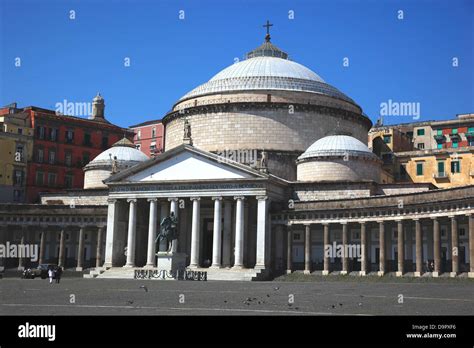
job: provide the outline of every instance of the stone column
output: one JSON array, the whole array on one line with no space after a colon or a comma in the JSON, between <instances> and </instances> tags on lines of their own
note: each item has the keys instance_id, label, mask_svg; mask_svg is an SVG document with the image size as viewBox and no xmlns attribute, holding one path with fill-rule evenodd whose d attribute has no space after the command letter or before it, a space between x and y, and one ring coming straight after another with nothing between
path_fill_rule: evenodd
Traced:
<instances>
[{"instance_id":1,"label":"stone column","mask_svg":"<svg viewBox=\"0 0 474 348\"><path fill-rule=\"evenodd\" d=\"M293 241L292 234L292 230L291 226L287 226L287 269L286 273L288 274L292 273L292 239Z\"/></svg>"},{"instance_id":2,"label":"stone column","mask_svg":"<svg viewBox=\"0 0 474 348\"><path fill-rule=\"evenodd\" d=\"M85 227L81 226L79 232L78 250L77 255L77 262L76 271L82 271L83 269L84 249L84 233Z\"/></svg>"},{"instance_id":3,"label":"stone column","mask_svg":"<svg viewBox=\"0 0 474 348\"><path fill-rule=\"evenodd\" d=\"M135 267L135 249L136 227L136 211L137 199L127 199L127 202L129 202L129 222L128 226L127 247L127 252L126 265L123 267Z\"/></svg>"},{"instance_id":4,"label":"stone column","mask_svg":"<svg viewBox=\"0 0 474 348\"><path fill-rule=\"evenodd\" d=\"M451 219L451 252L452 266L452 270L450 276L452 277L456 276L459 272L459 234L458 229L457 220L456 216L452 216Z\"/></svg>"},{"instance_id":5,"label":"stone column","mask_svg":"<svg viewBox=\"0 0 474 348\"><path fill-rule=\"evenodd\" d=\"M224 222L223 245L223 267L231 267L231 250L232 228L232 202L226 200L224 203Z\"/></svg>"},{"instance_id":6,"label":"stone column","mask_svg":"<svg viewBox=\"0 0 474 348\"><path fill-rule=\"evenodd\" d=\"M367 238L366 223L361 221L360 226L361 224L361 229L360 233L361 237L361 268L360 275L363 276L367 275L368 270L367 253L368 249L367 248Z\"/></svg>"},{"instance_id":7,"label":"stone column","mask_svg":"<svg viewBox=\"0 0 474 348\"><path fill-rule=\"evenodd\" d=\"M348 265L349 261L347 253L348 237L348 227L347 222L343 222L341 223L342 227L342 242L343 252L342 265L342 269L341 274L343 275L348 274Z\"/></svg>"},{"instance_id":8,"label":"stone column","mask_svg":"<svg viewBox=\"0 0 474 348\"><path fill-rule=\"evenodd\" d=\"M385 267L386 263L385 254L386 245L385 240L385 236L384 221L378 221L379 225L379 270L378 275L382 277L385 273Z\"/></svg>"},{"instance_id":9,"label":"stone column","mask_svg":"<svg viewBox=\"0 0 474 348\"><path fill-rule=\"evenodd\" d=\"M323 252L324 268L322 274L327 276L330 272L330 258L329 251L330 245L329 228L329 224L325 223L324 225L323 223L323 244L324 242Z\"/></svg>"},{"instance_id":10,"label":"stone column","mask_svg":"<svg viewBox=\"0 0 474 348\"><path fill-rule=\"evenodd\" d=\"M255 268L263 269L267 267L268 263L268 259L269 247L267 242L268 240L267 232L268 228L268 224L267 220L268 216L268 196L257 196L257 228L256 251L256 263Z\"/></svg>"},{"instance_id":11,"label":"stone column","mask_svg":"<svg viewBox=\"0 0 474 348\"><path fill-rule=\"evenodd\" d=\"M433 277L437 277L440 275L441 271L441 246L440 233L439 222L437 218L433 218L433 243L434 265L434 272L433 270L432 275Z\"/></svg>"},{"instance_id":12,"label":"stone column","mask_svg":"<svg viewBox=\"0 0 474 348\"><path fill-rule=\"evenodd\" d=\"M474 216L473 214L469 214L467 215L468 219L469 239L469 250L470 264L470 268L468 273L468 277L470 278L474 278Z\"/></svg>"},{"instance_id":13,"label":"stone column","mask_svg":"<svg viewBox=\"0 0 474 348\"><path fill-rule=\"evenodd\" d=\"M235 239L235 249L234 264L233 269L243 269L243 257L244 235L244 211L243 207L244 203L244 199L243 195L238 197L233 197L236 201L236 224L235 228L236 232Z\"/></svg>"},{"instance_id":14,"label":"stone column","mask_svg":"<svg viewBox=\"0 0 474 348\"><path fill-rule=\"evenodd\" d=\"M116 265L119 258L123 252L123 250L118 250L118 241L117 234L118 228L119 202L115 199L108 199L108 205L106 239L105 260L104 267L109 268Z\"/></svg>"},{"instance_id":15,"label":"stone column","mask_svg":"<svg viewBox=\"0 0 474 348\"><path fill-rule=\"evenodd\" d=\"M192 219L191 243L190 268L199 268L199 261L200 239L200 197L192 197L191 200L193 202Z\"/></svg>"},{"instance_id":16,"label":"stone column","mask_svg":"<svg viewBox=\"0 0 474 348\"><path fill-rule=\"evenodd\" d=\"M397 224L397 239L398 261L398 269L396 273L396 276L402 276L404 273L404 238L403 221L398 219Z\"/></svg>"},{"instance_id":17,"label":"stone column","mask_svg":"<svg viewBox=\"0 0 474 348\"><path fill-rule=\"evenodd\" d=\"M422 275L423 271L423 262L422 264L423 256L423 242L422 235L421 224L419 219L415 219L415 236L416 242L415 240L416 246L416 272L415 270L414 275L415 277L419 277Z\"/></svg>"},{"instance_id":18,"label":"stone column","mask_svg":"<svg viewBox=\"0 0 474 348\"><path fill-rule=\"evenodd\" d=\"M65 233L64 229L61 229L60 234L60 244L58 262L58 266L65 268Z\"/></svg>"},{"instance_id":19,"label":"stone column","mask_svg":"<svg viewBox=\"0 0 474 348\"><path fill-rule=\"evenodd\" d=\"M213 197L214 203L214 212L213 235L213 242L212 263L212 268L221 268L221 252L222 220L222 197Z\"/></svg>"},{"instance_id":20,"label":"stone column","mask_svg":"<svg viewBox=\"0 0 474 348\"><path fill-rule=\"evenodd\" d=\"M18 261L18 270L24 270L25 266L25 259L23 256L23 252L20 252L18 256L19 256ZM24 250L23 246L25 243L25 230L26 229L22 228L22 234L20 244L20 248Z\"/></svg>"},{"instance_id":21,"label":"stone column","mask_svg":"<svg viewBox=\"0 0 474 348\"><path fill-rule=\"evenodd\" d=\"M156 234L157 224L157 198L152 198L147 200L150 204L149 215L148 242L147 243L147 262L145 267L149 268L153 268L155 265L156 248L155 245Z\"/></svg>"},{"instance_id":22,"label":"stone column","mask_svg":"<svg viewBox=\"0 0 474 348\"><path fill-rule=\"evenodd\" d=\"M172 212L176 218L177 220L178 218L178 198L170 198L168 199L170 202L170 216ZM171 252L172 254L177 253L178 249L178 239L176 239L172 241L171 248ZM178 227L179 229L179 224Z\"/></svg>"},{"instance_id":23,"label":"stone column","mask_svg":"<svg viewBox=\"0 0 474 348\"><path fill-rule=\"evenodd\" d=\"M160 218L159 225L160 225L162 220L169 215L170 210L167 202L161 202L160 207ZM164 238L160 243L158 249L160 251L167 251L167 242Z\"/></svg>"},{"instance_id":24,"label":"stone column","mask_svg":"<svg viewBox=\"0 0 474 348\"><path fill-rule=\"evenodd\" d=\"M45 236L46 232L43 228L43 231L41 231L40 238L40 246L39 255L38 264L43 264L44 262L45 253L46 235Z\"/></svg>"},{"instance_id":25,"label":"stone column","mask_svg":"<svg viewBox=\"0 0 474 348\"><path fill-rule=\"evenodd\" d=\"M97 268L101 267L102 259L101 254L102 240L102 236L104 228L103 227L99 227L98 230L97 238L96 253L96 268Z\"/></svg>"},{"instance_id":26,"label":"stone column","mask_svg":"<svg viewBox=\"0 0 474 348\"><path fill-rule=\"evenodd\" d=\"M310 274L311 272L311 225L309 224L305 224L305 265L304 274Z\"/></svg>"}]
</instances>

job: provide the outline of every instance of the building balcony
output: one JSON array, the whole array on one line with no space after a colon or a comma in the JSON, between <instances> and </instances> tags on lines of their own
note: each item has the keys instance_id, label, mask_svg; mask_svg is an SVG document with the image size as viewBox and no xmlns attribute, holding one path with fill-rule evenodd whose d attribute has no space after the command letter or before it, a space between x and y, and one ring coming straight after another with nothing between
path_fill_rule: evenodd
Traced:
<instances>
[{"instance_id":1,"label":"building balcony","mask_svg":"<svg viewBox=\"0 0 474 348\"><path fill-rule=\"evenodd\" d=\"M473 139L474 137L474 132L466 132L465 134L466 138L471 139Z\"/></svg>"},{"instance_id":2,"label":"building balcony","mask_svg":"<svg viewBox=\"0 0 474 348\"><path fill-rule=\"evenodd\" d=\"M443 135L434 135L434 140L435 138L436 142L441 143L445 141L445 136Z\"/></svg>"},{"instance_id":3,"label":"building balcony","mask_svg":"<svg viewBox=\"0 0 474 348\"><path fill-rule=\"evenodd\" d=\"M460 141L461 139L460 135L457 133L451 133L450 136L451 141Z\"/></svg>"},{"instance_id":4,"label":"building balcony","mask_svg":"<svg viewBox=\"0 0 474 348\"><path fill-rule=\"evenodd\" d=\"M449 176L447 172L438 172L433 174L433 178L438 179L445 179L449 178Z\"/></svg>"}]
</instances>

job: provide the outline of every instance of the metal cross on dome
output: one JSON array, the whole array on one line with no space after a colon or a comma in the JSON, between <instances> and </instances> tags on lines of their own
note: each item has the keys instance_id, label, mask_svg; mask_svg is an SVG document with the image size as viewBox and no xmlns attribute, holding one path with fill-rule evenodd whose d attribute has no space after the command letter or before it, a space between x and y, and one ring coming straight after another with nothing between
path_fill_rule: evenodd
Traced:
<instances>
[{"instance_id":1,"label":"metal cross on dome","mask_svg":"<svg viewBox=\"0 0 474 348\"><path fill-rule=\"evenodd\" d=\"M271 27L274 25L270 23L268 19L267 22L263 27L266 27L267 33L265 39L267 42L270 41L270 27Z\"/></svg>"}]
</instances>

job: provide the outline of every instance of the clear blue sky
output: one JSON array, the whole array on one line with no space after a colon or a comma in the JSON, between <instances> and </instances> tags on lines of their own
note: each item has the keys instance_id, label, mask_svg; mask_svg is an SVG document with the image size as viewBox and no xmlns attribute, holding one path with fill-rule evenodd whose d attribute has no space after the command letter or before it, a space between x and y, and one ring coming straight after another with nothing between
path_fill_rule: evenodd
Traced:
<instances>
[{"instance_id":1,"label":"clear blue sky","mask_svg":"<svg viewBox=\"0 0 474 348\"><path fill-rule=\"evenodd\" d=\"M162 117L182 95L202 83L263 42L265 32L262 26L268 18L273 23L272 42L289 53L292 59L306 66L355 100L374 122L380 113L380 103L388 101L417 102L421 105L421 120L453 118L455 114L474 112L474 1L466 0L432 1L424 0L392 1L386 0L276 1L254 0L250 1L196 0L181 1L109 0L1 0L0 29L0 105L17 101L21 107L32 105L55 110L55 104L65 99L72 102L88 102L100 90L106 101L106 116L112 122L124 126ZM411 117L392 117L384 123L411 122ZM459 58L459 67L452 68L452 57ZM397 10L404 10L404 20L397 19ZM75 10L76 20L69 20L70 10ZM125 57L130 57L131 67L124 67ZM343 57L349 57L349 67L343 67ZM179 10L184 10L185 20L179 20ZM16 57L21 58L21 67L15 67ZM290 10L294 10L294 20L287 18Z\"/></svg>"}]
</instances>

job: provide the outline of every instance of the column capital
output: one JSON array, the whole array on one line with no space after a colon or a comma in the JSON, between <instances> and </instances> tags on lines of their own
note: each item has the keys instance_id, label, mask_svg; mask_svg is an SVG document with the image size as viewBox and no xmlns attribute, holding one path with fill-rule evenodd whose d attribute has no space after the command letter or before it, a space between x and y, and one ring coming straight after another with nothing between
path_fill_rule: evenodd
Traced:
<instances>
[{"instance_id":1,"label":"column capital","mask_svg":"<svg viewBox=\"0 0 474 348\"><path fill-rule=\"evenodd\" d=\"M107 200L108 204L115 204L118 200L114 198L108 198Z\"/></svg>"},{"instance_id":2,"label":"column capital","mask_svg":"<svg viewBox=\"0 0 474 348\"><path fill-rule=\"evenodd\" d=\"M342 225L346 225L349 223L345 220L343 220L338 222Z\"/></svg>"},{"instance_id":3,"label":"column capital","mask_svg":"<svg viewBox=\"0 0 474 348\"><path fill-rule=\"evenodd\" d=\"M244 196L234 196L234 200L243 200L241 201L245 200L245 197Z\"/></svg>"},{"instance_id":4,"label":"column capital","mask_svg":"<svg viewBox=\"0 0 474 348\"><path fill-rule=\"evenodd\" d=\"M302 224L306 227L310 227L311 225L311 223L304 223Z\"/></svg>"},{"instance_id":5,"label":"column capital","mask_svg":"<svg viewBox=\"0 0 474 348\"><path fill-rule=\"evenodd\" d=\"M201 199L201 197L190 197L189 199L192 201L200 201Z\"/></svg>"},{"instance_id":6,"label":"column capital","mask_svg":"<svg viewBox=\"0 0 474 348\"><path fill-rule=\"evenodd\" d=\"M359 221L359 224L362 225L366 225L367 222L365 221Z\"/></svg>"},{"instance_id":7,"label":"column capital","mask_svg":"<svg viewBox=\"0 0 474 348\"><path fill-rule=\"evenodd\" d=\"M468 213L464 215L467 216L469 218L470 217L474 217L474 213Z\"/></svg>"},{"instance_id":8,"label":"column capital","mask_svg":"<svg viewBox=\"0 0 474 348\"><path fill-rule=\"evenodd\" d=\"M448 217L453 220L454 218L455 220L457 216L455 215L449 215Z\"/></svg>"},{"instance_id":9,"label":"column capital","mask_svg":"<svg viewBox=\"0 0 474 348\"><path fill-rule=\"evenodd\" d=\"M268 196L264 195L266 196L256 196L256 199L260 201L261 200L267 200L268 198Z\"/></svg>"},{"instance_id":10,"label":"column capital","mask_svg":"<svg viewBox=\"0 0 474 348\"><path fill-rule=\"evenodd\" d=\"M383 224L382 225L386 222L383 220L379 220L375 221L379 224Z\"/></svg>"},{"instance_id":11,"label":"column capital","mask_svg":"<svg viewBox=\"0 0 474 348\"><path fill-rule=\"evenodd\" d=\"M430 217L431 220L436 221L438 220L438 217Z\"/></svg>"},{"instance_id":12,"label":"column capital","mask_svg":"<svg viewBox=\"0 0 474 348\"><path fill-rule=\"evenodd\" d=\"M323 222L325 223L321 223L321 225L325 226L329 226L331 224L327 222Z\"/></svg>"},{"instance_id":13,"label":"column capital","mask_svg":"<svg viewBox=\"0 0 474 348\"><path fill-rule=\"evenodd\" d=\"M127 199L127 202L130 203L136 203L137 201L137 199L135 198L131 198Z\"/></svg>"},{"instance_id":14,"label":"column capital","mask_svg":"<svg viewBox=\"0 0 474 348\"><path fill-rule=\"evenodd\" d=\"M177 201L180 199L176 197L172 197L167 199L169 202L173 201Z\"/></svg>"},{"instance_id":15,"label":"column capital","mask_svg":"<svg viewBox=\"0 0 474 348\"><path fill-rule=\"evenodd\" d=\"M150 202L157 202L158 200L158 198L148 198L147 201Z\"/></svg>"},{"instance_id":16,"label":"column capital","mask_svg":"<svg viewBox=\"0 0 474 348\"><path fill-rule=\"evenodd\" d=\"M215 200L222 201L223 199L223 197L221 196L217 197L213 197L210 199Z\"/></svg>"}]
</instances>

